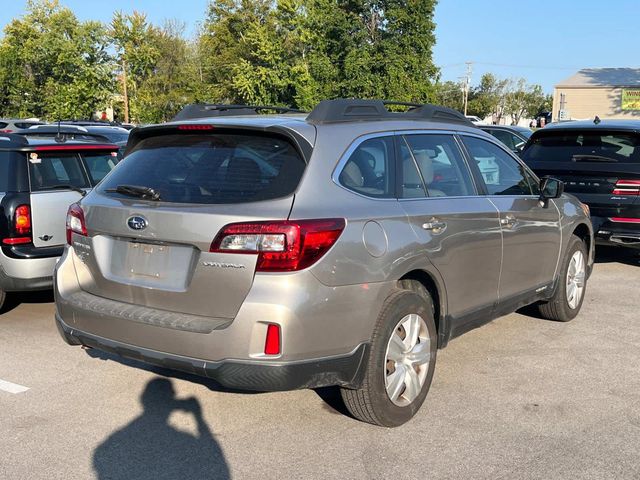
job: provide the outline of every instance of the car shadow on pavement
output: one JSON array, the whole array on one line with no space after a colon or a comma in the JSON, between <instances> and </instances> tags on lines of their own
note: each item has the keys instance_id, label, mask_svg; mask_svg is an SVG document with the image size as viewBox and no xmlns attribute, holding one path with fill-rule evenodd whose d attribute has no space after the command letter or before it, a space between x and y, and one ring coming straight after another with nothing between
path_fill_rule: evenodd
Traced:
<instances>
[{"instance_id":1,"label":"car shadow on pavement","mask_svg":"<svg viewBox=\"0 0 640 480\"><path fill-rule=\"evenodd\" d=\"M601 246L597 246L596 251L595 263L620 263L633 266L640 266L640 250L628 248Z\"/></svg>"},{"instance_id":2,"label":"car shadow on pavement","mask_svg":"<svg viewBox=\"0 0 640 480\"><path fill-rule=\"evenodd\" d=\"M141 396L143 413L128 424L112 434L95 449L93 457L93 466L99 480L119 480L130 479L142 480L173 479L230 479L230 472L222 450L202 416L200 403L194 398L177 399L172 382L164 378L154 378L148 382ZM192 434L176 429L169 424L169 417L175 411L185 412L192 415L197 426L197 434Z\"/></svg>"},{"instance_id":3,"label":"car shadow on pavement","mask_svg":"<svg viewBox=\"0 0 640 480\"><path fill-rule=\"evenodd\" d=\"M54 299L53 290L43 290L45 291L23 292L8 292L5 302L0 310L0 314L8 313L24 303L27 304L34 304L53 303Z\"/></svg>"}]
</instances>

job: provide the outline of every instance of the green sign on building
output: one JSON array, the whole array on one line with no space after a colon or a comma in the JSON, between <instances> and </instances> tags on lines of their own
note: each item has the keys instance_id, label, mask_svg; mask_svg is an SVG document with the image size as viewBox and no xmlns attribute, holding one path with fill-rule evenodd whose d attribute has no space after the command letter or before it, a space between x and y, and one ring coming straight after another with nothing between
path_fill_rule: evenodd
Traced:
<instances>
[{"instance_id":1,"label":"green sign on building","mask_svg":"<svg viewBox=\"0 0 640 480\"><path fill-rule=\"evenodd\" d=\"M621 111L640 111L640 89L622 89Z\"/></svg>"}]
</instances>

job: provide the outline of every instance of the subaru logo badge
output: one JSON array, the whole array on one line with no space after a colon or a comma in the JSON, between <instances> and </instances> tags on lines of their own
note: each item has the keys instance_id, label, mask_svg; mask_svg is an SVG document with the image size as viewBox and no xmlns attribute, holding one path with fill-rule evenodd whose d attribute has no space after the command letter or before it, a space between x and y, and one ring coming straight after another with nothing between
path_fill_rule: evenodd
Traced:
<instances>
[{"instance_id":1,"label":"subaru logo badge","mask_svg":"<svg viewBox=\"0 0 640 480\"><path fill-rule=\"evenodd\" d=\"M127 219L127 224L130 229L138 231L145 229L148 225L147 221L144 217L140 216L132 216Z\"/></svg>"}]
</instances>

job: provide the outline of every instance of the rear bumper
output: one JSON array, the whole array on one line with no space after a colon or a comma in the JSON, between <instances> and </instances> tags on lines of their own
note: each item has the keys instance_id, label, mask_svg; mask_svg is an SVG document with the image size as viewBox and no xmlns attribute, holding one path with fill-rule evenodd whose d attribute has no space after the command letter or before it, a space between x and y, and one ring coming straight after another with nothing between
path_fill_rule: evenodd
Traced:
<instances>
[{"instance_id":1,"label":"rear bumper","mask_svg":"<svg viewBox=\"0 0 640 480\"><path fill-rule=\"evenodd\" d=\"M161 367L185 372L213 379L226 388L255 391L278 391L320 387L336 385L352 387L359 386L364 368L361 368L368 356L368 343L362 343L349 354L292 362L256 361L245 361L229 360L216 362L170 354L118 342L76 330L65 324L56 312L56 325L61 336L69 345L84 345L121 356Z\"/></svg>"},{"instance_id":2,"label":"rear bumper","mask_svg":"<svg viewBox=\"0 0 640 480\"><path fill-rule=\"evenodd\" d=\"M594 226L598 226L595 235L597 244L621 246L633 248L640 248L640 223L633 223L613 222L608 219L600 218L594 218Z\"/></svg>"},{"instance_id":3,"label":"rear bumper","mask_svg":"<svg viewBox=\"0 0 640 480\"><path fill-rule=\"evenodd\" d=\"M23 259L12 258L0 253L0 289L11 292L26 291L33 291L46 290L52 288L53 282L53 271L59 257Z\"/></svg>"}]
</instances>

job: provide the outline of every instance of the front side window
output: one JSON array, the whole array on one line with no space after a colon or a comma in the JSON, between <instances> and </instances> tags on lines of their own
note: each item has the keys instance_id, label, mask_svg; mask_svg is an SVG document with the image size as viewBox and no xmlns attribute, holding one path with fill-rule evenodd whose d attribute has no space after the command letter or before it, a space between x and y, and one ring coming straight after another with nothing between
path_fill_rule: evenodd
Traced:
<instances>
[{"instance_id":1,"label":"front side window","mask_svg":"<svg viewBox=\"0 0 640 480\"><path fill-rule=\"evenodd\" d=\"M419 170L421 187L425 189L428 197L467 196L476 194L473 184L472 177L461 153L452 135L428 134L416 134L414 135L405 135L403 138ZM412 179L407 183L406 178L403 182L405 190L416 181Z\"/></svg>"},{"instance_id":2,"label":"front side window","mask_svg":"<svg viewBox=\"0 0 640 480\"><path fill-rule=\"evenodd\" d=\"M72 186L82 188L86 188L90 186L84 172L78 155L74 153L63 154L57 153L34 153L28 153L30 182L32 191L46 190L59 188L65 186Z\"/></svg>"},{"instance_id":3,"label":"front side window","mask_svg":"<svg viewBox=\"0 0 640 480\"><path fill-rule=\"evenodd\" d=\"M482 178L490 195L534 195L535 192L530 183L533 178L523 165L498 146L486 140L474 137L463 136L463 141L470 155L479 168Z\"/></svg>"},{"instance_id":4,"label":"front side window","mask_svg":"<svg viewBox=\"0 0 640 480\"><path fill-rule=\"evenodd\" d=\"M358 145L345 164L339 176L339 181L341 185L348 189L366 196L377 198L394 198L394 145L392 136L367 139Z\"/></svg>"}]
</instances>

